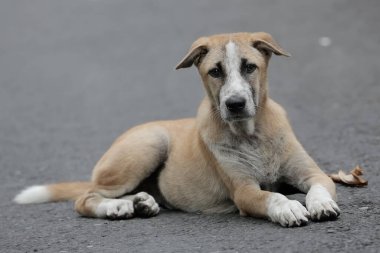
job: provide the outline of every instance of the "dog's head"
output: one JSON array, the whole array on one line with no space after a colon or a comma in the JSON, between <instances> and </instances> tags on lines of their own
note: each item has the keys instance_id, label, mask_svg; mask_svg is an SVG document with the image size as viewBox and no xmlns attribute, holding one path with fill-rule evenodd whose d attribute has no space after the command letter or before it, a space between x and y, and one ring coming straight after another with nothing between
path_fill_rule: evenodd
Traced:
<instances>
[{"instance_id":1,"label":"dog's head","mask_svg":"<svg viewBox=\"0 0 380 253\"><path fill-rule=\"evenodd\" d=\"M175 69L186 68L193 65L197 66L212 105L219 110L221 118L226 122L243 121L254 117L258 108L265 102L267 94L267 80L266 76L268 63L272 53L279 55L290 56L275 41L272 36L266 33L261 32L257 33L241 33L214 35L209 37L204 37L200 38L194 42L188 53Z\"/></svg>"}]
</instances>

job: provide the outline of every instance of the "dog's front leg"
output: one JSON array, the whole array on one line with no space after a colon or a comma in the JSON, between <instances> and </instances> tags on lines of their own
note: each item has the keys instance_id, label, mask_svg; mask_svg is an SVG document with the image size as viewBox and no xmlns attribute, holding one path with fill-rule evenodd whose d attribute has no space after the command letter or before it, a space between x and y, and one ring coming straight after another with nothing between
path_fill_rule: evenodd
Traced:
<instances>
[{"instance_id":1,"label":"dog's front leg","mask_svg":"<svg viewBox=\"0 0 380 253\"><path fill-rule=\"evenodd\" d=\"M335 185L329 177L322 172L316 172L309 175L302 185L302 187L307 189L306 201L306 205L309 212L313 220L330 220L335 219L339 216L340 210L336 202Z\"/></svg>"},{"instance_id":2,"label":"dog's front leg","mask_svg":"<svg viewBox=\"0 0 380 253\"><path fill-rule=\"evenodd\" d=\"M319 220L332 220L337 218L341 212L336 202L336 197L335 184L318 166L298 142L293 142L296 144L293 152L289 157L284 169L288 183L296 187L307 194L306 197L306 206L310 214L312 220L318 221Z\"/></svg>"},{"instance_id":3,"label":"dog's front leg","mask_svg":"<svg viewBox=\"0 0 380 253\"><path fill-rule=\"evenodd\" d=\"M236 183L237 186L234 191L233 199L239 210L241 215L245 216L246 215L257 217L267 218L272 221L280 224L285 227L300 226L306 224L308 221L309 213L301 203L295 200L290 200L281 194L261 190L259 186L253 182L248 183Z\"/></svg>"}]
</instances>

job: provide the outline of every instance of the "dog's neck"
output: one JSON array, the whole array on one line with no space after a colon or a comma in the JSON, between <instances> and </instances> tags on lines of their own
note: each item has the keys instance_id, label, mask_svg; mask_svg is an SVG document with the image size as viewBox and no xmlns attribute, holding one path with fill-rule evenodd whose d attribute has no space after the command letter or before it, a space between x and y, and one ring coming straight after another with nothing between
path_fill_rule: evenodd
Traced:
<instances>
[{"instance_id":1,"label":"dog's neck","mask_svg":"<svg viewBox=\"0 0 380 253\"><path fill-rule=\"evenodd\" d=\"M258 130L258 123L262 116L264 108L266 103L261 103L256 113L255 117L244 121L226 122L222 120L219 110L215 107L207 96L203 100L199 108L197 116L197 126L203 137L212 138L210 139L216 140L224 138L228 135L233 136L247 138L254 136ZM267 102L265 100L261 102Z\"/></svg>"},{"instance_id":2,"label":"dog's neck","mask_svg":"<svg viewBox=\"0 0 380 253\"><path fill-rule=\"evenodd\" d=\"M237 136L251 136L254 134L255 130L255 120L253 117L252 119L241 121L236 121L227 123L232 133Z\"/></svg>"}]
</instances>

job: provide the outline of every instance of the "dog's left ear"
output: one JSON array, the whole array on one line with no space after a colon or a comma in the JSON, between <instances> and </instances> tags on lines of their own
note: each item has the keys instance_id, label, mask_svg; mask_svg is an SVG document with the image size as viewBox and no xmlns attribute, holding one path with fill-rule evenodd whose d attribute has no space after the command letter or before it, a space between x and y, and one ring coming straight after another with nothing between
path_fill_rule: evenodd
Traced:
<instances>
[{"instance_id":1,"label":"dog's left ear","mask_svg":"<svg viewBox=\"0 0 380 253\"><path fill-rule=\"evenodd\" d=\"M180 61L176 67L176 69L187 68L192 66L193 64L198 65L202 59L207 53L208 52L208 48L207 44L208 38L206 37L202 37L198 39L192 44L192 45L189 51L184 58Z\"/></svg>"},{"instance_id":2,"label":"dog's left ear","mask_svg":"<svg viewBox=\"0 0 380 253\"><path fill-rule=\"evenodd\" d=\"M281 55L283 56L290 57L291 55L279 46L279 45L273 38L270 34L262 32L258 32L260 33L254 33L253 36L253 41L252 46L262 52L264 55L269 56L273 53L277 55Z\"/></svg>"}]
</instances>

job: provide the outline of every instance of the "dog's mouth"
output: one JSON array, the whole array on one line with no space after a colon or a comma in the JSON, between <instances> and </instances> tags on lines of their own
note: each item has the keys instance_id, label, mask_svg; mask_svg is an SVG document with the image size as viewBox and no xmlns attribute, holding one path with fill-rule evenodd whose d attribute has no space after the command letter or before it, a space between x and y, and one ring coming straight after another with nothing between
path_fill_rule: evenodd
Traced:
<instances>
[{"instance_id":1,"label":"dog's mouth","mask_svg":"<svg viewBox=\"0 0 380 253\"><path fill-rule=\"evenodd\" d=\"M227 113L224 117L222 114L222 117L225 122L230 122L228 123L235 122L246 121L251 119L253 118L255 114L246 112L241 112L243 113L233 113L235 114Z\"/></svg>"}]
</instances>

